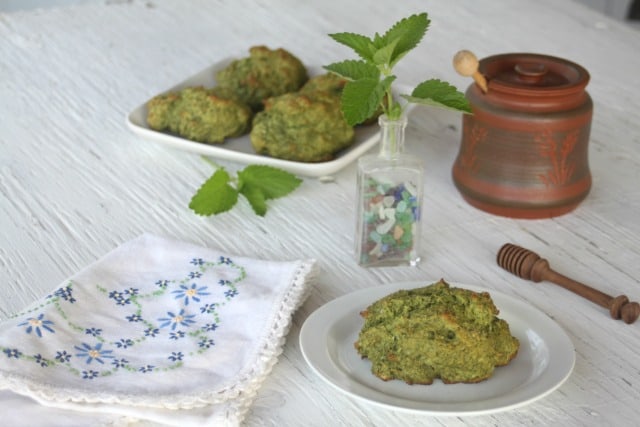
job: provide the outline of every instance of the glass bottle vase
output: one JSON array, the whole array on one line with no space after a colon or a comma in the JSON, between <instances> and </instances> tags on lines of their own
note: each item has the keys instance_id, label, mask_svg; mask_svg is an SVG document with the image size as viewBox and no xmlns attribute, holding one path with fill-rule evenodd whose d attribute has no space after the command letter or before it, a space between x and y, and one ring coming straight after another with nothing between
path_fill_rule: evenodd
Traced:
<instances>
[{"instance_id":1,"label":"glass bottle vase","mask_svg":"<svg viewBox=\"0 0 640 427\"><path fill-rule=\"evenodd\" d=\"M415 265L420 261L419 249L424 170L421 160L404 152L405 129L407 124L406 115L397 120L389 120L386 115L381 115L378 120L381 132L380 148L378 154L363 155L358 161L355 250L358 263L365 267Z\"/></svg>"}]
</instances>

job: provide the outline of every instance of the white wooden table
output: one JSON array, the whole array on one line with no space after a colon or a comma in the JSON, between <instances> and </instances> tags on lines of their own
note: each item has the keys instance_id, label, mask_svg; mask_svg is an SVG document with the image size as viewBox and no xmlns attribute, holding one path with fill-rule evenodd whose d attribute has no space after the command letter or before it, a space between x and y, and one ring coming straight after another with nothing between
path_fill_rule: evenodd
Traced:
<instances>
[{"instance_id":1,"label":"white wooden table","mask_svg":"<svg viewBox=\"0 0 640 427\"><path fill-rule=\"evenodd\" d=\"M323 269L309 298L296 315L284 351L246 419L247 426L400 425L486 426L500 425L631 426L640 423L640 333L638 324L630 325L610 319L605 310L554 285L526 283L496 266L496 250L507 241L531 248L550 260L554 268L614 296L624 292L636 301L640 296L640 116L640 33L574 2L508 0L447 2L410 0L399 2L373 0L306 2L286 0L252 2L248 0L222 1L137 0L106 1L54 9L0 14L0 319L4 319L54 288L70 275L123 242L147 231L245 255L275 259L316 258ZM145 100L224 57L244 54L249 46L259 44L289 49L307 64L323 65L352 55L325 35L332 32L351 31L372 35L413 12L428 11L433 24L420 46L397 68L400 82L411 85L430 77L442 77L464 90L471 81L454 74L451 56L464 47L482 57L505 52L535 52L564 57L582 65L592 73L588 90L595 104L589 155L594 184L588 198L572 213L549 220L516 220L489 215L466 204L452 184L451 169L462 136L460 115L427 108L415 109L407 130L408 150L426 160L422 264L416 267L363 269L353 259L355 168L353 164L340 171L329 184L309 178L289 197L271 202L265 218L256 217L244 201L231 212L211 218L198 217L186 207L194 191L213 171L198 155L168 149L134 135L125 127L125 115ZM301 325L314 310L333 299L354 290L399 281L434 280L440 278L495 289L529 303L555 320L570 336L576 350L576 367L568 381L552 394L525 407L479 417L430 417L375 407L339 393L314 374L302 358L298 340ZM243 165L222 161L232 173Z\"/></svg>"}]
</instances>

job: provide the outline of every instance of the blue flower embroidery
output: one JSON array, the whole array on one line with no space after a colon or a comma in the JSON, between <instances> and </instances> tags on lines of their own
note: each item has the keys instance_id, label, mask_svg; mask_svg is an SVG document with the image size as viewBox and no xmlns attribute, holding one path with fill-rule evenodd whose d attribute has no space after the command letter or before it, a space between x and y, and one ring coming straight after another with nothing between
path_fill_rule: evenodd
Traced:
<instances>
[{"instance_id":1,"label":"blue flower embroidery","mask_svg":"<svg viewBox=\"0 0 640 427\"><path fill-rule=\"evenodd\" d=\"M206 304L200 308L200 312L204 314L205 313L210 314L214 312L216 307L216 304Z\"/></svg>"},{"instance_id":2,"label":"blue flower embroidery","mask_svg":"<svg viewBox=\"0 0 640 427\"><path fill-rule=\"evenodd\" d=\"M85 329L85 334L94 336L95 337L99 336L102 332L102 329L93 327Z\"/></svg>"},{"instance_id":3,"label":"blue flower embroidery","mask_svg":"<svg viewBox=\"0 0 640 427\"><path fill-rule=\"evenodd\" d=\"M103 317L86 316L75 323L70 322L67 303L85 303L84 296L76 293L71 281L48 296L41 308L49 304L61 316L37 308L21 313L14 324L19 335L32 334L22 341L31 343L45 341L51 334L60 335L61 322L67 322L71 327L70 331L78 338L63 350L52 345L46 350L26 350L20 346L13 348L0 346L0 352L17 363L27 362L34 370L38 366L53 370L64 370L83 380L97 380L110 375L127 376L168 371L188 366L191 359L221 345L211 337L224 325L218 312L221 307L233 303L232 298L240 294L236 286L247 277L243 266L234 264L230 258L220 256L218 263L194 257L191 261L192 265L186 266L182 277L167 280L155 278L137 288L124 285L108 288L95 284L102 297L100 304L115 311L114 322L102 323ZM154 347L153 343L159 341L165 342L166 351L156 354L160 359L143 360L138 363L127 360L129 350L137 354L146 346ZM222 266L222 276L213 272L211 281L204 282L203 277L208 277L209 270ZM154 358L153 354L140 356Z\"/></svg>"},{"instance_id":4,"label":"blue flower embroidery","mask_svg":"<svg viewBox=\"0 0 640 427\"><path fill-rule=\"evenodd\" d=\"M19 358L23 355L22 354L18 349L7 349L9 348L3 350L3 351L7 356L9 358Z\"/></svg>"},{"instance_id":5,"label":"blue flower embroidery","mask_svg":"<svg viewBox=\"0 0 640 427\"><path fill-rule=\"evenodd\" d=\"M40 354L36 354L34 357L34 361L42 367L46 367L49 365L49 361L46 359Z\"/></svg>"},{"instance_id":6,"label":"blue flower embroidery","mask_svg":"<svg viewBox=\"0 0 640 427\"><path fill-rule=\"evenodd\" d=\"M193 283L190 288L185 285L180 285L180 290L173 291L172 293L175 294L175 299L184 298L184 304L188 306L190 299L196 302L200 302L200 296L210 295L210 293L205 291L207 288L207 286L197 287L196 283Z\"/></svg>"},{"instance_id":7,"label":"blue flower embroidery","mask_svg":"<svg viewBox=\"0 0 640 427\"><path fill-rule=\"evenodd\" d=\"M66 301L67 301L71 303L77 302L76 301L72 294L72 286L70 285L66 285L68 286L60 288L54 292L54 296L61 298Z\"/></svg>"},{"instance_id":8,"label":"blue flower embroidery","mask_svg":"<svg viewBox=\"0 0 640 427\"><path fill-rule=\"evenodd\" d=\"M212 339L208 339L204 338L200 340L198 344L200 348L210 348L210 347L215 345L214 340Z\"/></svg>"},{"instance_id":9,"label":"blue flower embroidery","mask_svg":"<svg viewBox=\"0 0 640 427\"><path fill-rule=\"evenodd\" d=\"M141 316L137 314L132 314L134 315L126 316L126 319L130 322L138 322L142 321L142 317Z\"/></svg>"},{"instance_id":10,"label":"blue flower embroidery","mask_svg":"<svg viewBox=\"0 0 640 427\"><path fill-rule=\"evenodd\" d=\"M104 364L103 358L106 359L112 359L115 357L110 354L114 351L110 350L102 350L102 343L98 343L93 347L86 343L82 343L82 347L74 346L75 349L78 350L77 357L86 357L86 363L89 364L94 360L101 364Z\"/></svg>"},{"instance_id":11,"label":"blue flower embroidery","mask_svg":"<svg viewBox=\"0 0 640 427\"><path fill-rule=\"evenodd\" d=\"M232 262L230 258L226 257L220 256L219 261L224 264L232 264Z\"/></svg>"},{"instance_id":12,"label":"blue flower embroidery","mask_svg":"<svg viewBox=\"0 0 640 427\"><path fill-rule=\"evenodd\" d=\"M63 363L69 362L72 356L66 351L62 350L64 351L58 351L56 354L55 358L58 362Z\"/></svg>"},{"instance_id":13,"label":"blue flower embroidery","mask_svg":"<svg viewBox=\"0 0 640 427\"><path fill-rule=\"evenodd\" d=\"M181 352L172 352L172 353L169 357L168 355L168 359L175 362L177 361L181 361L183 358L183 353Z\"/></svg>"},{"instance_id":14,"label":"blue flower embroidery","mask_svg":"<svg viewBox=\"0 0 640 427\"><path fill-rule=\"evenodd\" d=\"M43 329L49 332L54 333L56 332L50 327L55 323L48 320L44 320L44 314L40 314L37 318L29 318L24 322L19 324L18 326L27 326L26 331L29 335L33 330L38 337L42 337L42 331Z\"/></svg>"},{"instance_id":15,"label":"blue flower embroidery","mask_svg":"<svg viewBox=\"0 0 640 427\"><path fill-rule=\"evenodd\" d=\"M147 328L146 330L145 328L144 334L145 336L154 337L159 333L159 329L155 328Z\"/></svg>"},{"instance_id":16,"label":"blue flower embroidery","mask_svg":"<svg viewBox=\"0 0 640 427\"><path fill-rule=\"evenodd\" d=\"M112 361L112 365L116 368L119 368L126 367L129 362L126 359L122 358L120 359L116 359Z\"/></svg>"},{"instance_id":17,"label":"blue flower embroidery","mask_svg":"<svg viewBox=\"0 0 640 427\"><path fill-rule=\"evenodd\" d=\"M84 379L88 379L90 380L98 377L99 373L96 371L90 370L88 371L82 371L82 378Z\"/></svg>"},{"instance_id":18,"label":"blue flower embroidery","mask_svg":"<svg viewBox=\"0 0 640 427\"><path fill-rule=\"evenodd\" d=\"M166 289L169 283L169 281L167 280L159 280L155 282L156 285L162 289Z\"/></svg>"},{"instance_id":19,"label":"blue flower embroidery","mask_svg":"<svg viewBox=\"0 0 640 427\"><path fill-rule=\"evenodd\" d=\"M217 329L218 325L215 323L211 323L203 326L202 329L205 331L213 331Z\"/></svg>"},{"instance_id":20,"label":"blue flower embroidery","mask_svg":"<svg viewBox=\"0 0 640 427\"><path fill-rule=\"evenodd\" d=\"M124 296L129 294L128 290L124 292L115 291L111 291L109 294L109 298L115 300L117 305L123 306L129 304L130 304L130 299Z\"/></svg>"},{"instance_id":21,"label":"blue flower embroidery","mask_svg":"<svg viewBox=\"0 0 640 427\"><path fill-rule=\"evenodd\" d=\"M183 331L178 331L174 332L171 332L169 336L170 339L177 340L181 338L184 338L185 334L185 332Z\"/></svg>"},{"instance_id":22,"label":"blue flower embroidery","mask_svg":"<svg viewBox=\"0 0 640 427\"><path fill-rule=\"evenodd\" d=\"M134 341L130 339L120 339L119 341L114 344L119 348L127 348L134 345Z\"/></svg>"},{"instance_id":23,"label":"blue flower embroidery","mask_svg":"<svg viewBox=\"0 0 640 427\"><path fill-rule=\"evenodd\" d=\"M160 326L161 328L171 326L171 330L175 330L178 325L187 327L196 322L192 319L196 316L194 315L185 315L185 310L181 309L177 315L172 312L167 312L168 317L163 318L159 318L158 321L163 322Z\"/></svg>"}]
</instances>

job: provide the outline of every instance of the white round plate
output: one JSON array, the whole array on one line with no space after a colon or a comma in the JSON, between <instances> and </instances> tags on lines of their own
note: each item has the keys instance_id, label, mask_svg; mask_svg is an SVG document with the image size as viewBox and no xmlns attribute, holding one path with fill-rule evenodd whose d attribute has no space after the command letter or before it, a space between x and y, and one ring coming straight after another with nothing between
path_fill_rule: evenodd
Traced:
<instances>
[{"instance_id":1,"label":"white round plate","mask_svg":"<svg viewBox=\"0 0 640 427\"><path fill-rule=\"evenodd\" d=\"M488 291L500 312L498 316L508 322L512 335L520 340L519 354L506 366L496 368L492 377L485 381L474 384L445 384L438 380L430 385L409 385L401 381L383 381L372 374L370 361L360 357L354 346L364 322L359 313L375 301L397 290L426 286L429 282L410 282L393 284L356 291L333 300L319 308L306 319L300 331L300 343L303 356L313 370L328 383L348 395L382 407L439 416L454 416L487 414L515 408L528 404L547 395L559 387L571 374L575 361L575 349L569 337L555 322L542 312L519 300L496 291L473 286L449 283L453 286L478 291Z\"/></svg>"}]
</instances>

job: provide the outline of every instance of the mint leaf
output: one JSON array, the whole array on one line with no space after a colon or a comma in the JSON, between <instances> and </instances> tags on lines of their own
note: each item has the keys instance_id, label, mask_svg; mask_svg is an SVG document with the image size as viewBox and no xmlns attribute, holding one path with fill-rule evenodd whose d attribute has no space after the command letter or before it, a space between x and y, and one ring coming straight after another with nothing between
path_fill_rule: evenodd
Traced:
<instances>
[{"instance_id":1,"label":"mint leaf","mask_svg":"<svg viewBox=\"0 0 640 427\"><path fill-rule=\"evenodd\" d=\"M403 19L392 26L381 38L380 44L384 45L388 45L393 41L397 41L393 55L388 64L392 67L407 53L418 45L426 33L428 29L430 22L426 13L411 16Z\"/></svg>"},{"instance_id":2,"label":"mint leaf","mask_svg":"<svg viewBox=\"0 0 640 427\"><path fill-rule=\"evenodd\" d=\"M396 40L392 40L385 45L381 47L374 53L373 58L374 63L379 66L388 66L391 62L398 42L397 38Z\"/></svg>"},{"instance_id":3,"label":"mint leaf","mask_svg":"<svg viewBox=\"0 0 640 427\"><path fill-rule=\"evenodd\" d=\"M260 216L264 216L267 209L266 200L282 197L288 194L300 185L302 181L294 175L288 172L273 167L262 165L250 165L243 170L238 172L238 187L241 194L246 197L255 213Z\"/></svg>"},{"instance_id":4,"label":"mint leaf","mask_svg":"<svg viewBox=\"0 0 640 427\"><path fill-rule=\"evenodd\" d=\"M269 166L263 165L250 165L243 170L238 172L238 185L239 191L243 194L247 191L253 191L257 189L263 194L265 199L273 199L285 196L297 188L302 181L294 175L283 170Z\"/></svg>"},{"instance_id":5,"label":"mint leaf","mask_svg":"<svg viewBox=\"0 0 640 427\"><path fill-rule=\"evenodd\" d=\"M341 104L344 117L349 125L354 126L365 121L372 116L380 106L395 77L396 76L390 76L381 80L369 78L365 78L349 82L344 87L341 99Z\"/></svg>"},{"instance_id":6,"label":"mint leaf","mask_svg":"<svg viewBox=\"0 0 640 427\"><path fill-rule=\"evenodd\" d=\"M371 78L376 80L380 78L380 71L376 66L361 60L345 60L345 61L334 63L324 67L325 69L334 73L348 80L356 80L364 78Z\"/></svg>"},{"instance_id":7,"label":"mint leaf","mask_svg":"<svg viewBox=\"0 0 640 427\"><path fill-rule=\"evenodd\" d=\"M472 113L470 105L464 94L460 92L453 86L446 82L436 79L431 79L421 83L415 88L410 96L401 95L410 102L439 107L468 113Z\"/></svg>"},{"instance_id":8,"label":"mint leaf","mask_svg":"<svg viewBox=\"0 0 640 427\"><path fill-rule=\"evenodd\" d=\"M329 34L329 36L338 42L353 49L361 58L369 62L373 62L373 54L376 50L371 40L365 36L353 33L343 32L345 33L339 33Z\"/></svg>"},{"instance_id":9,"label":"mint leaf","mask_svg":"<svg viewBox=\"0 0 640 427\"><path fill-rule=\"evenodd\" d=\"M253 210L257 215L262 216L266 214L267 209L266 200L264 195L258 187L244 185L241 192L249 202Z\"/></svg>"},{"instance_id":10,"label":"mint leaf","mask_svg":"<svg viewBox=\"0 0 640 427\"><path fill-rule=\"evenodd\" d=\"M206 216L223 212L230 210L237 202L238 191L229 185L230 178L228 173L223 168L219 168L198 190L191 200L189 206L196 214Z\"/></svg>"}]
</instances>

